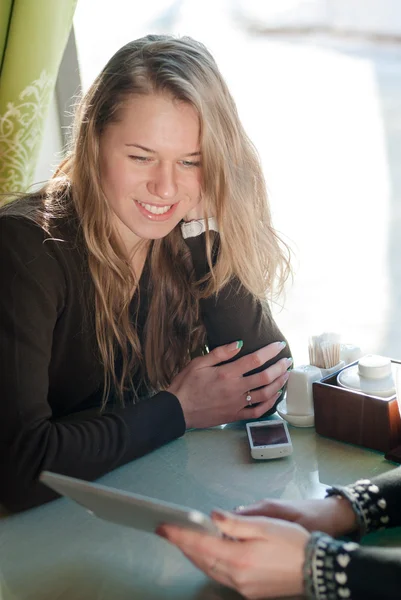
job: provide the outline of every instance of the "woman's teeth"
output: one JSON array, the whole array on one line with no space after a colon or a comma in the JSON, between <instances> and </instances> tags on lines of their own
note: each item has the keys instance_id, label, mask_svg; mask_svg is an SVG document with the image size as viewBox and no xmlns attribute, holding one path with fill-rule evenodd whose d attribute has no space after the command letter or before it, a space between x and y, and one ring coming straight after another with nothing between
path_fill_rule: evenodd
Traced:
<instances>
[{"instance_id":1,"label":"woman's teeth","mask_svg":"<svg viewBox=\"0 0 401 600\"><path fill-rule=\"evenodd\" d=\"M163 214L170 210L172 205L169 206L159 207L152 205L143 203L139 201L137 201L140 205L144 207L147 211L153 214Z\"/></svg>"}]
</instances>

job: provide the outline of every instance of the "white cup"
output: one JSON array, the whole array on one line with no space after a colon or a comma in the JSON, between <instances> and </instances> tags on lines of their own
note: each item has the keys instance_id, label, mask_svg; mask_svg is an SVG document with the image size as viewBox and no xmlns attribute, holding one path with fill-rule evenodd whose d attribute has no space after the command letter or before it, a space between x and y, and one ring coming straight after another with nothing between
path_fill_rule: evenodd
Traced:
<instances>
[{"instance_id":1,"label":"white cup","mask_svg":"<svg viewBox=\"0 0 401 600\"><path fill-rule=\"evenodd\" d=\"M287 411L289 415L298 416L314 415L313 403L312 386L313 382L322 379L321 371L319 368L311 365L305 365L291 369L289 377L287 387L286 399Z\"/></svg>"}]
</instances>

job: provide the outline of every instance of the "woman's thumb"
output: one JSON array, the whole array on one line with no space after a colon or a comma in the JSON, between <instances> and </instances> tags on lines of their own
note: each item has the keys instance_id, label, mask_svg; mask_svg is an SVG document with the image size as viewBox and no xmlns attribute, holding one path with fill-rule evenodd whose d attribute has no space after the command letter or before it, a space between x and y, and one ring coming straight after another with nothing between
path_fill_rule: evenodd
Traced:
<instances>
[{"instance_id":1,"label":"woman's thumb","mask_svg":"<svg viewBox=\"0 0 401 600\"><path fill-rule=\"evenodd\" d=\"M262 524L265 524L266 519L262 517L250 517L234 515L228 512L219 510L214 510L211 515L213 520L222 533L232 538L239 539L243 539L256 538L261 539L265 537L263 531Z\"/></svg>"}]
</instances>

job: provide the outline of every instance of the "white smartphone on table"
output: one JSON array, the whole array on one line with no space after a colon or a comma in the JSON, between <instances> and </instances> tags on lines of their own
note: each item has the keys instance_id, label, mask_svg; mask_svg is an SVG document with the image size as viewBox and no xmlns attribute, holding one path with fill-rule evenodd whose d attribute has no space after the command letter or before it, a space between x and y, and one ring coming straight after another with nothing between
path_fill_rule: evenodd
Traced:
<instances>
[{"instance_id":1,"label":"white smartphone on table","mask_svg":"<svg viewBox=\"0 0 401 600\"><path fill-rule=\"evenodd\" d=\"M131 527L142 531L154 533L158 526L165 524L172 524L217 536L221 536L220 531L209 516L199 511L179 505L97 484L47 471L42 471L39 480L55 491L75 501L96 516L114 523Z\"/></svg>"},{"instance_id":2,"label":"white smartphone on table","mask_svg":"<svg viewBox=\"0 0 401 600\"><path fill-rule=\"evenodd\" d=\"M251 451L251 456L255 459L263 460L281 458L292 454L293 448L287 425L284 421L276 419L267 421L251 422L246 424L249 443Z\"/></svg>"}]
</instances>

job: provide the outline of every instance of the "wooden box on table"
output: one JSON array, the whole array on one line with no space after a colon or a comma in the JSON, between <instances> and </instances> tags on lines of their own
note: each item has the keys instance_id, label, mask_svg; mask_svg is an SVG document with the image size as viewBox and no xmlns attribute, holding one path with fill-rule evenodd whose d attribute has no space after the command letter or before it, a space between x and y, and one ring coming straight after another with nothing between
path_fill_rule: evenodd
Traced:
<instances>
[{"instance_id":1,"label":"wooden box on table","mask_svg":"<svg viewBox=\"0 0 401 600\"><path fill-rule=\"evenodd\" d=\"M339 371L313 383L313 396L316 432L320 434L340 441L354 444L387 453L386 458L401 463L401 420L396 395L384 398L367 394L342 387L336 382ZM398 360L392 363L401 364ZM356 362L344 368L358 363Z\"/></svg>"}]
</instances>

